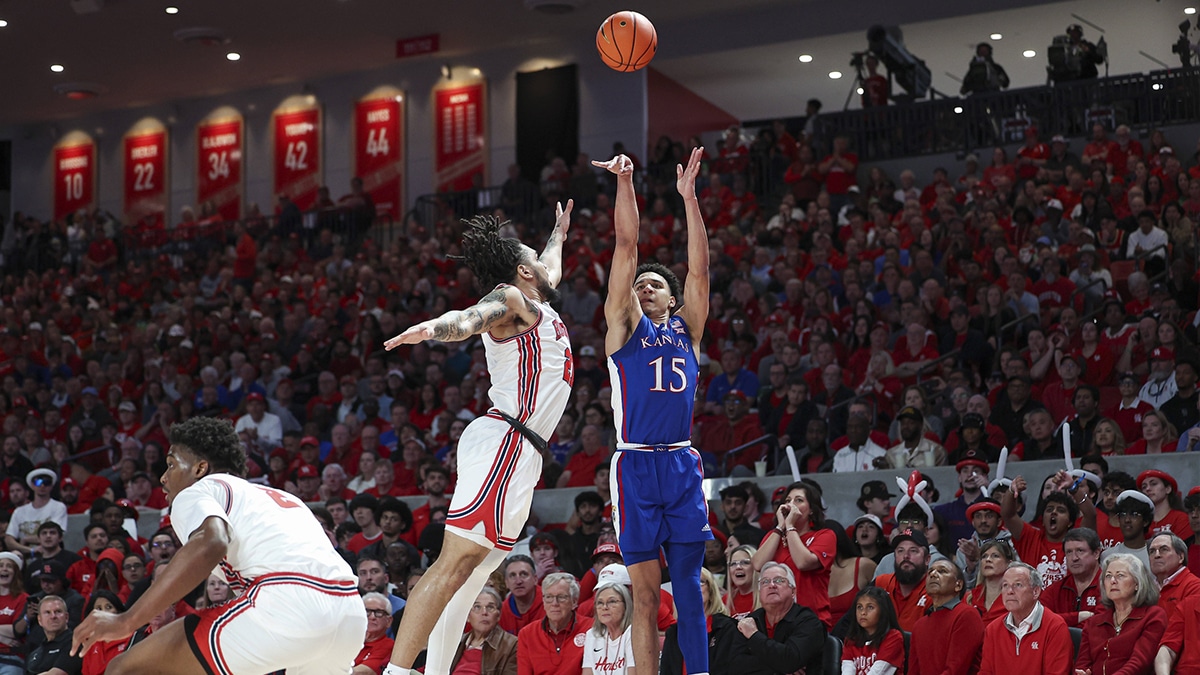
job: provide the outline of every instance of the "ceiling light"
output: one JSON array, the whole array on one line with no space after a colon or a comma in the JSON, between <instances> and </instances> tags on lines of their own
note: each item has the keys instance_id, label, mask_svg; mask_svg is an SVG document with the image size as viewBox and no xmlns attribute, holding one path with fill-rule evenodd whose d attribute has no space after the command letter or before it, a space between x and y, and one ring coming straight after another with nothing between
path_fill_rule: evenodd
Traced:
<instances>
[{"instance_id":1,"label":"ceiling light","mask_svg":"<svg viewBox=\"0 0 1200 675\"><path fill-rule=\"evenodd\" d=\"M179 13L179 8L173 6L169 6L165 8L165 12L170 15L174 15Z\"/></svg>"},{"instance_id":2,"label":"ceiling light","mask_svg":"<svg viewBox=\"0 0 1200 675\"><path fill-rule=\"evenodd\" d=\"M829 73L830 80L831 79L839 79L842 77L842 73L839 71L833 71Z\"/></svg>"},{"instance_id":3,"label":"ceiling light","mask_svg":"<svg viewBox=\"0 0 1200 675\"><path fill-rule=\"evenodd\" d=\"M856 89L856 93L859 95L863 95L864 93L864 89L861 87L860 87Z\"/></svg>"},{"instance_id":4,"label":"ceiling light","mask_svg":"<svg viewBox=\"0 0 1200 675\"><path fill-rule=\"evenodd\" d=\"M226 54L226 58L230 61L237 61L241 59L241 55L236 52L231 52Z\"/></svg>"},{"instance_id":5,"label":"ceiling light","mask_svg":"<svg viewBox=\"0 0 1200 675\"><path fill-rule=\"evenodd\" d=\"M60 73L64 71L64 66L58 64L54 64L50 66L50 70L55 73Z\"/></svg>"},{"instance_id":6,"label":"ceiling light","mask_svg":"<svg viewBox=\"0 0 1200 675\"><path fill-rule=\"evenodd\" d=\"M8 23L6 20L4 20L0 19L0 28L7 27Z\"/></svg>"},{"instance_id":7,"label":"ceiling light","mask_svg":"<svg viewBox=\"0 0 1200 675\"><path fill-rule=\"evenodd\" d=\"M1152 86L1152 90L1158 91L1163 89L1163 84L1159 83L1153 83Z\"/></svg>"},{"instance_id":8,"label":"ceiling light","mask_svg":"<svg viewBox=\"0 0 1200 675\"><path fill-rule=\"evenodd\" d=\"M1184 13L1187 15L1192 15L1196 14L1196 10L1197 11L1195 7L1188 7L1184 9ZM0 25L4 24L0 21Z\"/></svg>"},{"instance_id":9,"label":"ceiling light","mask_svg":"<svg viewBox=\"0 0 1200 675\"><path fill-rule=\"evenodd\" d=\"M1036 56L1036 51L1032 50L1026 50L1023 52L1023 56L1027 58L1031 58L1035 56Z\"/></svg>"},{"instance_id":10,"label":"ceiling light","mask_svg":"<svg viewBox=\"0 0 1200 675\"><path fill-rule=\"evenodd\" d=\"M799 56L799 61L802 63L808 63L812 61L813 57L808 54L804 54Z\"/></svg>"},{"instance_id":11,"label":"ceiling light","mask_svg":"<svg viewBox=\"0 0 1200 675\"><path fill-rule=\"evenodd\" d=\"M956 114L962 114L964 109L960 106L955 106L952 111Z\"/></svg>"},{"instance_id":12,"label":"ceiling light","mask_svg":"<svg viewBox=\"0 0 1200 675\"><path fill-rule=\"evenodd\" d=\"M989 36L991 40L1001 40L1003 36L999 33L993 33Z\"/></svg>"}]
</instances>

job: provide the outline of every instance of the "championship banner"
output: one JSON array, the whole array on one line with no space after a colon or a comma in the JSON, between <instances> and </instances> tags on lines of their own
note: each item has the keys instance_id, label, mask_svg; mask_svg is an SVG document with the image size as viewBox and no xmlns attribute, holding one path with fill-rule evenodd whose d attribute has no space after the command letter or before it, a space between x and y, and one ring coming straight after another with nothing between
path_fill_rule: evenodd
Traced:
<instances>
[{"instance_id":1,"label":"championship banner","mask_svg":"<svg viewBox=\"0 0 1200 675\"><path fill-rule=\"evenodd\" d=\"M96 147L92 138L83 132L76 131L68 134L53 147L53 206L54 220L59 221L80 209L91 210L96 205Z\"/></svg>"},{"instance_id":2,"label":"championship banner","mask_svg":"<svg viewBox=\"0 0 1200 675\"><path fill-rule=\"evenodd\" d=\"M273 195L287 195L302 211L312 208L316 203L319 188L321 184L321 111L309 97L302 97L302 107L288 105L291 100L287 101L274 112L272 118L272 131Z\"/></svg>"},{"instance_id":3,"label":"championship banner","mask_svg":"<svg viewBox=\"0 0 1200 675\"><path fill-rule=\"evenodd\" d=\"M472 188L472 176L483 173L486 184L487 149L486 112L486 84L482 81L462 85L444 86L435 89L435 183L437 192L462 191Z\"/></svg>"},{"instance_id":4,"label":"championship banner","mask_svg":"<svg viewBox=\"0 0 1200 675\"><path fill-rule=\"evenodd\" d=\"M168 148L166 127L156 120L146 120L134 126L124 137L122 153L123 161L123 199L125 218L128 223L138 223L144 220L164 224L168 205L167 154Z\"/></svg>"},{"instance_id":5,"label":"championship banner","mask_svg":"<svg viewBox=\"0 0 1200 675\"><path fill-rule=\"evenodd\" d=\"M231 221L241 219L244 197L243 166L243 147L244 133L243 120L239 112L230 108L222 108L212 113L197 125L197 205L212 201L221 220Z\"/></svg>"},{"instance_id":6,"label":"championship banner","mask_svg":"<svg viewBox=\"0 0 1200 675\"><path fill-rule=\"evenodd\" d=\"M403 195L403 178L404 140L402 136L403 127L403 96L398 92L377 92L357 102L354 110L353 155L353 173L362 179L364 190L370 195L378 214L388 214L397 219L404 210Z\"/></svg>"}]
</instances>

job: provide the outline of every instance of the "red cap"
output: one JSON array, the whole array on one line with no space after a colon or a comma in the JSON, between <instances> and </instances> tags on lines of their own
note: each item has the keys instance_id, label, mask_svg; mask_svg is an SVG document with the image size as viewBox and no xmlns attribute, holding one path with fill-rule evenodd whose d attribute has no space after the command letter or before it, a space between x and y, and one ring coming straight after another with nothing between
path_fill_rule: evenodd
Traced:
<instances>
[{"instance_id":1,"label":"red cap","mask_svg":"<svg viewBox=\"0 0 1200 675\"><path fill-rule=\"evenodd\" d=\"M781 499L786 496L787 490L787 486L779 486L773 491L771 499L772 503L777 499Z\"/></svg>"},{"instance_id":2,"label":"red cap","mask_svg":"<svg viewBox=\"0 0 1200 675\"><path fill-rule=\"evenodd\" d=\"M247 394L245 398L247 402L254 401L265 402L265 397L260 393L256 392L252 392Z\"/></svg>"},{"instance_id":3,"label":"red cap","mask_svg":"<svg viewBox=\"0 0 1200 675\"><path fill-rule=\"evenodd\" d=\"M1178 493L1178 484L1175 478L1168 473L1157 469L1152 469L1141 472L1138 476L1136 481L1139 488L1140 489L1144 481L1149 478L1158 478L1171 487L1173 492Z\"/></svg>"},{"instance_id":4,"label":"red cap","mask_svg":"<svg viewBox=\"0 0 1200 675\"><path fill-rule=\"evenodd\" d=\"M311 445L320 446L320 441L316 437L312 436L304 436L300 442L300 446Z\"/></svg>"},{"instance_id":5,"label":"red cap","mask_svg":"<svg viewBox=\"0 0 1200 675\"><path fill-rule=\"evenodd\" d=\"M980 511L991 511L999 515L1001 514L1001 507L997 504L989 502L977 502L968 507L967 512L968 521L972 520L975 514Z\"/></svg>"},{"instance_id":6,"label":"red cap","mask_svg":"<svg viewBox=\"0 0 1200 675\"><path fill-rule=\"evenodd\" d=\"M976 466L982 469L986 475L989 471L989 466L986 461L978 457L968 457L957 462L955 466L956 471L960 471L964 468L970 466Z\"/></svg>"},{"instance_id":7,"label":"red cap","mask_svg":"<svg viewBox=\"0 0 1200 675\"><path fill-rule=\"evenodd\" d=\"M63 478L60 484L60 488L64 488L68 486L78 488L78 483L72 478L68 476Z\"/></svg>"},{"instance_id":8,"label":"red cap","mask_svg":"<svg viewBox=\"0 0 1200 675\"><path fill-rule=\"evenodd\" d=\"M725 399L733 398L737 398L744 402L748 401L746 394L740 390L736 389L732 389L725 395Z\"/></svg>"},{"instance_id":9,"label":"red cap","mask_svg":"<svg viewBox=\"0 0 1200 675\"><path fill-rule=\"evenodd\" d=\"M728 536L722 532L718 529L712 527L711 532L716 540L720 542L723 548L728 545Z\"/></svg>"},{"instance_id":10,"label":"red cap","mask_svg":"<svg viewBox=\"0 0 1200 675\"><path fill-rule=\"evenodd\" d=\"M1150 360L1154 360L1173 361L1175 358L1174 352L1170 348L1162 347L1156 347L1151 353Z\"/></svg>"},{"instance_id":11,"label":"red cap","mask_svg":"<svg viewBox=\"0 0 1200 675\"><path fill-rule=\"evenodd\" d=\"M286 449L282 447L278 447L270 452L268 459L276 457L280 457L286 460L288 459L288 453Z\"/></svg>"},{"instance_id":12,"label":"red cap","mask_svg":"<svg viewBox=\"0 0 1200 675\"><path fill-rule=\"evenodd\" d=\"M319 473L315 467L310 464L303 464L296 471L297 478L319 478Z\"/></svg>"},{"instance_id":13,"label":"red cap","mask_svg":"<svg viewBox=\"0 0 1200 675\"><path fill-rule=\"evenodd\" d=\"M1200 486L1196 486L1191 488L1187 494L1188 498L1194 495L1200 494Z\"/></svg>"},{"instance_id":14,"label":"red cap","mask_svg":"<svg viewBox=\"0 0 1200 675\"><path fill-rule=\"evenodd\" d=\"M351 375L346 375L341 378L339 383L342 385L350 384L353 385L357 383L357 380Z\"/></svg>"},{"instance_id":15,"label":"red cap","mask_svg":"<svg viewBox=\"0 0 1200 675\"><path fill-rule=\"evenodd\" d=\"M621 553L616 543L599 543L595 549L592 555L593 560L597 557L603 554L613 554L621 557Z\"/></svg>"}]
</instances>

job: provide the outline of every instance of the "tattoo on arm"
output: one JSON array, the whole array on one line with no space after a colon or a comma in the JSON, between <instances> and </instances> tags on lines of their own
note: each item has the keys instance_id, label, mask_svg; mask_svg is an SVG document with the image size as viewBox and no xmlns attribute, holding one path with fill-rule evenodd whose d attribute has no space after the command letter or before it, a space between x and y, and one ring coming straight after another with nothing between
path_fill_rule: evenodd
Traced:
<instances>
[{"instance_id":1,"label":"tattoo on arm","mask_svg":"<svg viewBox=\"0 0 1200 675\"><path fill-rule=\"evenodd\" d=\"M435 340L452 342L464 340L468 337L487 331L507 314L506 295L502 289L496 289L484 297L475 305L465 310L454 312L449 312L432 322L433 336Z\"/></svg>"}]
</instances>

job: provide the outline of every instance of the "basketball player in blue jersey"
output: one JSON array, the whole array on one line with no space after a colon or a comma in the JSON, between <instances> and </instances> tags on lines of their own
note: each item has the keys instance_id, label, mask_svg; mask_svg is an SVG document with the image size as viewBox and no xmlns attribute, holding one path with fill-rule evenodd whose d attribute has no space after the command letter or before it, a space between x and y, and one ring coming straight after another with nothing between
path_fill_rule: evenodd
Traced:
<instances>
[{"instance_id":1,"label":"basketball player in blue jersey","mask_svg":"<svg viewBox=\"0 0 1200 675\"><path fill-rule=\"evenodd\" d=\"M688 259L686 286L681 289L677 276L661 263L638 264L639 217L632 182L633 164L624 154L605 162L593 162L617 175L614 227L615 247L605 308L608 330L604 341L613 388L612 396L618 451L610 470L613 516L622 553L633 583L634 606L633 621L634 657L639 672L658 673L657 611L660 601L660 546L666 552L678 614L679 643L688 675L708 674L707 630L700 586L700 574L706 540L712 539L706 501L701 488L703 473L700 456L690 445L693 406L699 371L697 355L709 308L709 243L695 189L703 148L694 148L686 168L677 165L677 187L686 208Z\"/></svg>"}]
</instances>

